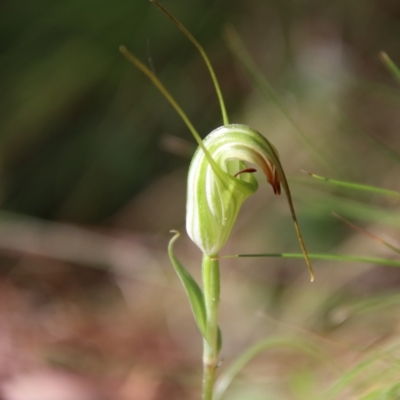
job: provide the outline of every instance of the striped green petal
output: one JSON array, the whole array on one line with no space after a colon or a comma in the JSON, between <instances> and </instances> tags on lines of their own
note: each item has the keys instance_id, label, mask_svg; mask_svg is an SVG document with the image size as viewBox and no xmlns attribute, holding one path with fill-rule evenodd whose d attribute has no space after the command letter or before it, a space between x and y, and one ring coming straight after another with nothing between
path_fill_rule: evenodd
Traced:
<instances>
[{"instance_id":1,"label":"striped green petal","mask_svg":"<svg viewBox=\"0 0 400 400\"><path fill-rule=\"evenodd\" d=\"M236 174L246 168L245 161L256 165L262 169L276 192L280 192L279 179L275 170L274 164L271 160L271 151L276 152L273 147L261 134L247 126L234 124L218 128L209 134L204 140L205 147L219 168L218 171L210 164L203 150L199 147L194 155L189 170L188 179L187 200L186 227L188 234L195 244L207 255L216 255L225 244L230 234L240 209L247 197L256 192L258 184L252 173L241 173L235 177Z\"/></svg>"}]
</instances>

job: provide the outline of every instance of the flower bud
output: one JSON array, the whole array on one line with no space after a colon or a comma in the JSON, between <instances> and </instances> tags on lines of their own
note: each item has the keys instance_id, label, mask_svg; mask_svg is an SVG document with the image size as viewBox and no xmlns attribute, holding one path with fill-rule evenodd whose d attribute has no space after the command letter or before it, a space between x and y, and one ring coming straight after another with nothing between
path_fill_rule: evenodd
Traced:
<instances>
[{"instance_id":1,"label":"flower bud","mask_svg":"<svg viewBox=\"0 0 400 400\"><path fill-rule=\"evenodd\" d=\"M254 176L250 172L255 170L246 167L245 161L259 166L263 171L276 194L280 194L280 180L275 165L278 158L276 150L261 134L245 125L228 125L216 129L204 139L204 145L215 163L211 164L203 149L198 148L191 162L188 177L186 223L187 232L191 239L206 255L213 256L217 255L228 239L240 209L247 197L256 192L258 184Z\"/></svg>"}]
</instances>

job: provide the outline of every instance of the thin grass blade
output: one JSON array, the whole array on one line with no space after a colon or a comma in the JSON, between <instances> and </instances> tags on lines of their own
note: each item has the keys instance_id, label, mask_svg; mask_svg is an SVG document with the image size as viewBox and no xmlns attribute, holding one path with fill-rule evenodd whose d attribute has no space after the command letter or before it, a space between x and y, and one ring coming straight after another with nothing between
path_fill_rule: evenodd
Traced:
<instances>
[{"instance_id":1,"label":"thin grass blade","mask_svg":"<svg viewBox=\"0 0 400 400\"><path fill-rule=\"evenodd\" d=\"M264 351L281 347L301 352L318 358L322 358L322 356L317 348L309 343L300 340L276 338L267 338L257 343L244 352L224 371L216 382L213 400L220 400L228 387L235 378L246 365L253 359Z\"/></svg>"},{"instance_id":2,"label":"thin grass blade","mask_svg":"<svg viewBox=\"0 0 400 400\"><path fill-rule=\"evenodd\" d=\"M381 59L384 64L389 71L397 82L400 84L400 70L397 66L387 54L388 53L382 52L381 53Z\"/></svg>"},{"instance_id":3,"label":"thin grass blade","mask_svg":"<svg viewBox=\"0 0 400 400\"><path fill-rule=\"evenodd\" d=\"M369 257L353 255L339 255L320 253L308 253L308 257L311 259L318 260L337 261L342 262L355 262L379 265L395 267L400 267L400 260L395 260L383 258L373 257ZM299 259L303 259L305 254L299 253L260 253L258 254L244 254L230 255L219 257L220 259L233 258L254 258L261 257L278 258Z\"/></svg>"},{"instance_id":4,"label":"thin grass blade","mask_svg":"<svg viewBox=\"0 0 400 400\"><path fill-rule=\"evenodd\" d=\"M358 226L335 213L333 213L334 216L345 223L352 228L368 236L379 243L392 250L395 252L400 254L400 248L399 248L395 246L378 236L372 233L365 229Z\"/></svg>"},{"instance_id":5,"label":"thin grass blade","mask_svg":"<svg viewBox=\"0 0 400 400\"><path fill-rule=\"evenodd\" d=\"M306 173L313 178L322 181L339 187L343 187L356 190L370 192L382 195L400 197L400 193L396 191L392 190L379 188L374 186L359 184L351 182L333 179L322 176L304 171Z\"/></svg>"}]
</instances>

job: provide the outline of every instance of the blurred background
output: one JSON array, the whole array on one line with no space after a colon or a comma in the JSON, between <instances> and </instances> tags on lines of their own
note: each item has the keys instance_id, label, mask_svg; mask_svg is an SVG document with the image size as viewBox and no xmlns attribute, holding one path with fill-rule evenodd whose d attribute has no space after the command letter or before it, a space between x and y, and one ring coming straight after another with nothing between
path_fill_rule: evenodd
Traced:
<instances>
[{"instance_id":1,"label":"blurred background","mask_svg":"<svg viewBox=\"0 0 400 400\"><path fill-rule=\"evenodd\" d=\"M166 254L170 228L184 231L186 175L196 145L187 128L154 86L119 54L118 46L124 44L159 76L204 136L223 123L211 79L197 50L166 17L146 0L3 1L0 5L0 395L2 400L128 400L199 399L201 379L201 340L183 290ZM276 145L288 175L304 238L310 252L386 259L368 263L352 260L314 262L316 281L311 285L304 261L278 258L246 258L222 261L221 325L224 340L220 373L240 354L259 340L271 340L269 350L258 354L236 378L223 399L399 399L400 270L396 269L400 220L398 194L356 190L313 179L305 172L400 192L399 172L400 152L400 94L398 81L380 59L382 50L400 65L400 2L393 0L318 1L314 0L193 0L189 2L171 0L162 2L204 46L218 75L232 123L250 124ZM300 252L285 196L276 197L260 175L260 190L244 206L224 254ZM175 249L183 264L199 279L201 253L183 234ZM224 34L227 25L235 29L255 66L251 73L242 64L243 55Z\"/></svg>"}]
</instances>

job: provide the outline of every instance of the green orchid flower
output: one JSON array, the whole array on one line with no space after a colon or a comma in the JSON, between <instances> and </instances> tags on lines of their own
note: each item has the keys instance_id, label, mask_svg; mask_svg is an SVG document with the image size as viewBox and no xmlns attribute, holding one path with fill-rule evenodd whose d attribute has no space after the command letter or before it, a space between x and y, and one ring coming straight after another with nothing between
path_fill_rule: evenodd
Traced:
<instances>
[{"instance_id":1,"label":"green orchid flower","mask_svg":"<svg viewBox=\"0 0 400 400\"><path fill-rule=\"evenodd\" d=\"M275 193L280 193L280 180L273 160L278 158L276 151L272 146L261 134L245 125L234 124L217 128L206 137L203 142L207 150L219 168L209 163L203 150L199 147L192 159L189 170L187 186L186 228L188 234L194 243L201 249L204 254L211 256L218 254L228 239L240 209L244 201L258 189L258 182L251 173L256 169L246 168L245 162L255 164L261 168L272 186Z\"/></svg>"}]
</instances>

